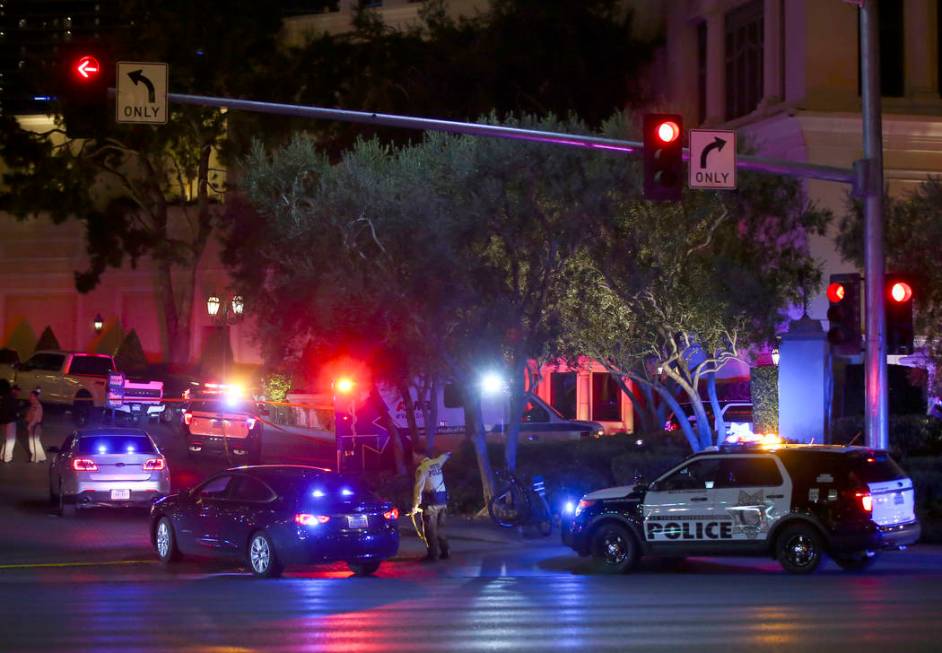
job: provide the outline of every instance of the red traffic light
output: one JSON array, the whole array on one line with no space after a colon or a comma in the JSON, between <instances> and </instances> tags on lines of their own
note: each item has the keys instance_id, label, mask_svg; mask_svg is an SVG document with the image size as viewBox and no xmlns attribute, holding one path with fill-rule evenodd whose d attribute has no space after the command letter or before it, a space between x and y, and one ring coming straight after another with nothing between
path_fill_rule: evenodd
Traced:
<instances>
[{"instance_id":1,"label":"red traffic light","mask_svg":"<svg viewBox=\"0 0 942 653\"><path fill-rule=\"evenodd\" d=\"M845 298L846 290L843 284L838 282L831 282L827 289L827 294L828 300L832 303L839 303Z\"/></svg>"},{"instance_id":2,"label":"red traffic light","mask_svg":"<svg viewBox=\"0 0 942 653\"><path fill-rule=\"evenodd\" d=\"M97 77L101 70L99 62L94 56L88 55L84 55L75 61L73 68L74 73L79 79L84 81L93 79Z\"/></svg>"},{"instance_id":3,"label":"red traffic light","mask_svg":"<svg viewBox=\"0 0 942 653\"><path fill-rule=\"evenodd\" d=\"M889 293L889 298L896 303L903 303L907 302L911 299L913 294L911 286L907 283L902 281L897 281L890 286Z\"/></svg>"},{"instance_id":4,"label":"red traffic light","mask_svg":"<svg viewBox=\"0 0 942 653\"><path fill-rule=\"evenodd\" d=\"M349 394L354 390L355 383L352 378L346 377L342 377L337 379L335 383L335 388L338 393L343 394Z\"/></svg>"},{"instance_id":5,"label":"red traffic light","mask_svg":"<svg viewBox=\"0 0 942 653\"><path fill-rule=\"evenodd\" d=\"M676 122L669 120L659 123L656 129L656 133L659 140L664 143L667 144L674 142L680 135L681 130L679 126Z\"/></svg>"}]
</instances>

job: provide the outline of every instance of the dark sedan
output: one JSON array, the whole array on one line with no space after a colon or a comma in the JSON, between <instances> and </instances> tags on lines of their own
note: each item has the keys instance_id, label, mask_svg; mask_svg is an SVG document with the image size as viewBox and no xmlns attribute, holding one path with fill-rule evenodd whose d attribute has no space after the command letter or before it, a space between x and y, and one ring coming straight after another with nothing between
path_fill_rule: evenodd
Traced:
<instances>
[{"instance_id":1,"label":"dark sedan","mask_svg":"<svg viewBox=\"0 0 942 653\"><path fill-rule=\"evenodd\" d=\"M373 574L383 561L398 552L398 509L362 488L356 481L321 468L293 465L261 465L235 468L216 474L191 490L170 495L154 503L151 512L151 540L162 562L171 563L185 555L210 556L245 561L257 577L278 577L286 565L344 561L356 575Z\"/></svg>"}]
</instances>

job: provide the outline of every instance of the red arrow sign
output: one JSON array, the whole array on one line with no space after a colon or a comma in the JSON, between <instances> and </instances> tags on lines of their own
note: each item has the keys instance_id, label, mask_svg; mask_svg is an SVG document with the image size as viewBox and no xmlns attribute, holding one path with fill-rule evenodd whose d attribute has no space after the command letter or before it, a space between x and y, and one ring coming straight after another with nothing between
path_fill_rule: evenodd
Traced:
<instances>
[{"instance_id":1,"label":"red arrow sign","mask_svg":"<svg viewBox=\"0 0 942 653\"><path fill-rule=\"evenodd\" d=\"M84 79L89 79L98 74L100 67L98 60L95 57L87 55L79 59L75 67L76 73Z\"/></svg>"}]
</instances>

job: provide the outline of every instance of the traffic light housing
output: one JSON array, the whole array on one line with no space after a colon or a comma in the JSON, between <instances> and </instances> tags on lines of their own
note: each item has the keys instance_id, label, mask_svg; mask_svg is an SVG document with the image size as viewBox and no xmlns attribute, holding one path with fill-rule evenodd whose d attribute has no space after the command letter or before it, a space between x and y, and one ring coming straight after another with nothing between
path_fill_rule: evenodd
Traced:
<instances>
[{"instance_id":1,"label":"traffic light housing","mask_svg":"<svg viewBox=\"0 0 942 653\"><path fill-rule=\"evenodd\" d=\"M861 350L861 291L862 287L861 276L855 272L845 274L835 274L830 276L827 294L829 305L827 316L829 323L828 339L832 346L835 353L851 356L859 354Z\"/></svg>"},{"instance_id":2,"label":"traffic light housing","mask_svg":"<svg viewBox=\"0 0 942 653\"><path fill-rule=\"evenodd\" d=\"M110 124L113 111L109 111L109 99L106 92L113 83L113 67L105 53L99 47L74 47L63 53L57 83L58 89L59 109L64 121L66 133L72 138L92 138L102 136Z\"/></svg>"},{"instance_id":3,"label":"traffic light housing","mask_svg":"<svg viewBox=\"0 0 942 653\"><path fill-rule=\"evenodd\" d=\"M682 116L678 114L659 114L644 114L643 124L644 196L647 200L662 201L678 201L681 197L683 186L683 123Z\"/></svg>"},{"instance_id":4,"label":"traffic light housing","mask_svg":"<svg viewBox=\"0 0 942 653\"><path fill-rule=\"evenodd\" d=\"M914 339L913 312L914 286L912 279L902 275L891 275L886 276L884 300L886 323L886 342L887 354L894 355L907 355L913 353Z\"/></svg>"}]
</instances>

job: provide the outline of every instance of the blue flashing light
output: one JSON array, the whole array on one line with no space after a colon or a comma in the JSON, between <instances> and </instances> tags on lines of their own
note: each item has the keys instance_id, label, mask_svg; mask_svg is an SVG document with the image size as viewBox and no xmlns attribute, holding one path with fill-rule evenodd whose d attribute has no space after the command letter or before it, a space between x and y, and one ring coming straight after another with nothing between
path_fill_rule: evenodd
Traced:
<instances>
[{"instance_id":1,"label":"blue flashing light","mask_svg":"<svg viewBox=\"0 0 942 653\"><path fill-rule=\"evenodd\" d=\"M576 506L575 501L569 500L564 503L563 509L563 514L574 514Z\"/></svg>"},{"instance_id":2,"label":"blue flashing light","mask_svg":"<svg viewBox=\"0 0 942 653\"><path fill-rule=\"evenodd\" d=\"M135 453L136 449L133 445L129 445L128 447L127 445L127 453Z\"/></svg>"},{"instance_id":3,"label":"blue flashing light","mask_svg":"<svg viewBox=\"0 0 942 653\"><path fill-rule=\"evenodd\" d=\"M343 488L341 491L341 495L346 497L353 496L354 492L351 489L347 488Z\"/></svg>"},{"instance_id":4,"label":"blue flashing light","mask_svg":"<svg viewBox=\"0 0 942 653\"><path fill-rule=\"evenodd\" d=\"M321 498L325 496L325 492L324 491L319 489L314 489L311 495L315 498Z\"/></svg>"},{"instance_id":5,"label":"blue flashing light","mask_svg":"<svg viewBox=\"0 0 942 653\"><path fill-rule=\"evenodd\" d=\"M103 444L99 444L97 447L97 452L100 454L106 454L108 450L107 445Z\"/></svg>"},{"instance_id":6,"label":"blue flashing light","mask_svg":"<svg viewBox=\"0 0 942 653\"><path fill-rule=\"evenodd\" d=\"M36 95L38 96L33 96L32 100L36 102L49 102L53 100L53 96L43 95Z\"/></svg>"}]
</instances>

